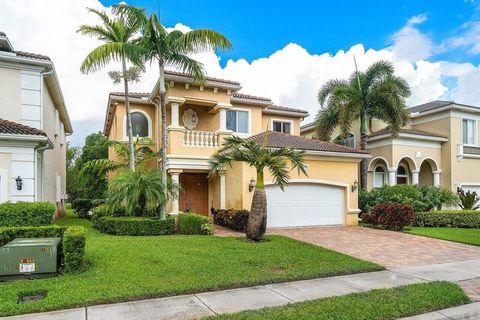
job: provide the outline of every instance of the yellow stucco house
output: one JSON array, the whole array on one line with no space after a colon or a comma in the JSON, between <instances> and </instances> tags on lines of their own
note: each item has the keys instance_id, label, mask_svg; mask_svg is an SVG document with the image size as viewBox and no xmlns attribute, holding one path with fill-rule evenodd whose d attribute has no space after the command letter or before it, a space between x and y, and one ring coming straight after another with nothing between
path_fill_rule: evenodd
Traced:
<instances>
[{"instance_id":1,"label":"yellow stucco house","mask_svg":"<svg viewBox=\"0 0 480 320\"><path fill-rule=\"evenodd\" d=\"M392 136L384 123L374 119L370 122L370 129L368 137L368 152L372 155L368 162L368 188L399 184L425 184L447 188L454 192L459 188L480 192L480 156L479 133L480 108L456 103L452 101L434 101L409 108L409 121L396 138ZM360 141L359 122L352 125L353 130L343 144L358 148ZM314 123L301 126L301 135L308 138L314 135ZM338 128L332 136L333 140L338 139L339 133Z\"/></svg>"},{"instance_id":2,"label":"yellow stucco house","mask_svg":"<svg viewBox=\"0 0 480 320\"><path fill-rule=\"evenodd\" d=\"M228 167L221 175L208 179L210 156L220 148L224 138L233 135L254 139L262 143L266 134L268 147L292 146L305 152L308 176L298 175L296 171L291 171L291 181L284 192L272 185L271 176L265 175L268 204L268 227L279 227L340 224L355 225L358 220L358 201L357 178L360 160L370 157L367 152L331 143L300 137L300 123L309 114L304 110L274 105L270 99L240 93L241 86L238 82L208 77L202 85L195 84L187 75L176 72L166 72L167 94L167 129L169 141L167 151L167 171L172 180L180 183L183 189L178 198L167 205L171 214L188 211L209 216L211 208L249 209L252 201L255 170L242 163L236 163L232 168ZM132 122L135 136L152 138L155 142L155 151L160 146L161 116L158 105L158 82L150 93L130 93ZM103 132L109 139L127 142L124 100L122 93L110 93ZM110 157L116 157L111 150Z\"/></svg>"},{"instance_id":3,"label":"yellow stucco house","mask_svg":"<svg viewBox=\"0 0 480 320\"><path fill-rule=\"evenodd\" d=\"M0 203L8 201L49 201L57 204L58 212L62 213L64 201L66 197L66 135L72 134L72 127L65 104L60 86L53 63L49 57L27 52L15 51L5 33L0 32L0 94L1 98L0 109Z\"/></svg>"}]
</instances>

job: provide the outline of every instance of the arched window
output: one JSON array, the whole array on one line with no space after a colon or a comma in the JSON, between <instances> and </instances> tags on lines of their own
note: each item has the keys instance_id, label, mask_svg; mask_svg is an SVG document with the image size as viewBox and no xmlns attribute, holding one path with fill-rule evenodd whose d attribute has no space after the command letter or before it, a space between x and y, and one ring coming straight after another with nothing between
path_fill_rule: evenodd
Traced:
<instances>
[{"instance_id":1,"label":"arched window","mask_svg":"<svg viewBox=\"0 0 480 320\"><path fill-rule=\"evenodd\" d=\"M147 117L143 114L139 112L132 112L131 115L132 127L133 137L148 137L149 135L149 123Z\"/></svg>"},{"instance_id":2,"label":"arched window","mask_svg":"<svg viewBox=\"0 0 480 320\"><path fill-rule=\"evenodd\" d=\"M345 138L342 137L342 135L338 135L334 140L334 143L342 145L353 148L355 148L355 138L354 134L350 133L349 132Z\"/></svg>"},{"instance_id":3,"label":"arched window","mask_svg":"<svg viewBox=\"0 0 480 320\"><path fill-rule=\"evenodd\" d=\"M375 167L374 174L374 188L379 188L383 187L386 183L386 171L384 167L380 165L379 165Z\"/></svg>"},{"instance_id":4,"label":"arched window","mask_svg":"<svg viewBox=\"0 0 480 320\"><path fill-rule=\"evenodd\" d=\"M408 184L409 182L409 172L407 166L405 165L406 164L400 163L397 169L397 184Z\"/></svg>"}]
</instances>

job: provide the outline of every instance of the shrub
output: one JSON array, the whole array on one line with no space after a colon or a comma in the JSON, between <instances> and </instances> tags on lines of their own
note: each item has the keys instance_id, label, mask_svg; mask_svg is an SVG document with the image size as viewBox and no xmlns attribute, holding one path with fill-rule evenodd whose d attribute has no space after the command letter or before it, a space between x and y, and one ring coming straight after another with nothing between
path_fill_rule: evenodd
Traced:
<instances>
[{"instance_id":1,"label":"shrub","mask_svg":"<svg viewBox=\"0 0 480 320\"><path fill-rule=\"evenodd\" d=\"M412 185L396 185L394 186L387 186L369 191L361 190L359 194L359 205L362 212L369 212L375 205L391 202L411 205L415 212L429 211L441 205L443 200L446 199L444 192L438 188L426 185L422 186Z\"/></svg>"},{"instance_id":2,"label":"shrub","mask_svg":"<svg viewBox=\"0 0 480 320\"><path fill-rule=\"evenodd\" d=\"M64 266L66 273L78 272L83 271L84 265L85 248L86 240L86 231L84 227L78 226L71 226L66 229L63 235L62 247L63 247Z\"/></svg>"},{"instance_id":3,"label":"shrub","mask_svg":"<svg viewBox=\"0 0 480 320\"><path fill-rule=\"evenodd\" d=\"M94 227L104 233L115 235L145 236L166 235L170 235L175 233L175 219L171 218L163 220L147 217L119 217L103 216L95 219Z\"/></svg>"},{"instance_id":4,"label":"shrub","mask_svg":"<svg viewBox=\"0 0 480 320\"><path fill-rule=\"evenodd\" d=\"M179 233L189 235L212 235L214 230L213 231L213 226L212 221L209 217L203 216L193 213L183 213L178 216L178 225Z\"/></svg>"},{"instance_id":5,"label":"shrub","mask_svg":"<svg viewBox=\"0 0 480 320\"><path fill-rule=\"evenodd\" d=\"M367 213L362 216L362 221L368 224L377 225L382 225L385 229L396 230L403 230L404 227L411 224L414 218L414 212L412 206L404 204L394 203L386 203L384 204L376 205L371 211L370 213Z\"/></svg>"},{"instance_id":6,"label":"shrub","mask_svg":"<svg viewBox=\"0 0 480 320\"><path fill-rule=\"evenodd\" d=\"M221 209L217 210L212 210L212 212L215 224L228 228L232 230L241 232L245 232L248 221L249 214L249 210L241 210L229 209L227 210Z\"/></svg>"},{"instance_id":7,"label":"shrub","mask_svg":"<svg viewBox=\"0 0 480 320\"><path fill-rule=\"evenodd\" d=\"M80 218L85 218L89 217L89 211L93 208L97 206L105 203L105 199L75 199L72 203L72 207Z\"/></svg>"},{"instance_id":8,"label":"shrub","mask_svg":"<svg viewBox=\"0 0 480 320\"><path fill-rule=\"evenodd\" d=\"M107 205L103 204L92 209L92 221L95 228L96 221L100 218L109 216L114 217L123 217L127 215L124 207L118 206L112 208Z\"/></svg>"},{"instance_id":9,"label":"shrub","mask_svg":"<svg viewBox=\"0 0 480 320\"><path fill-rule=\"evenodd\" d=\"M439 211L423 212L419 212L415 214L415 218L413 222L413 226L424 227L447 227L470 228L480 228L480 211L458 210L452 210L450 211Z\"/></svg>"},{"instance_id":10,"label":"shrub","mask_svg":"<svg viewBox=\"0 0 480 320\"><path fill-rule=\"evenodd\" d=\"M67 227L59 226L39 226L35 227L0 227L0 247L17 238L41 238L62 237Z\"/></svg>"},{"instance_id":11,"label":"shrub","mask_svg":"<svg viewBox=\"0 0 480 320\"><path fill-rule=\"evenodd\" d=\"M458 205L464 210L476 210L480 208L480 206L478 203L480 200L475 191L467 191L465 194L464 190L460 189L459 194L458 192L459 201Z\"/></svg>"},{"instance_id":12,"label":"shrub","mask_svg":"<svg viewBox=\"0 0 480 320\"><path fill-rule=\"evenodd\" d=\"M14 203L6 203L0 204L0 227L33 226L50 225L52 222L56 208L54 204L49 202L18 202Z\"/></svg>"}]
</instances>

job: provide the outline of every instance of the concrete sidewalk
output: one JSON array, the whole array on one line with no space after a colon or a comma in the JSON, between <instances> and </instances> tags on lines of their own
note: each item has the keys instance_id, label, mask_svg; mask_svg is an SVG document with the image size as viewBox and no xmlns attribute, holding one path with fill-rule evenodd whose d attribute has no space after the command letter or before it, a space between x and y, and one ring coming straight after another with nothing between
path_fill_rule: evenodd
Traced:
<instances>
[{"instance_id":1,"label":"concrete sidewalk","mask_svg":"<svg viewBox=\"0 0 480 320\"><path fill-rule=\"evenodd\" d=\"M422 282L438 280L459 281L480 278L480 259L448 263L404 268L385 271L350 275L291 282L252 287L154 299L96 306L38 314L33 314L1 318L3 320L105 320L134 320L195 319L215 314L230 313L282 305L290 303L341 295L350 293L367 291L372 289L387 288ZM440 312L424 315L428 318L413 318L416 319L444 319L446 315ZM480 304L471 304L468 310L480 313Z\"/></svg>"}]
</instances>

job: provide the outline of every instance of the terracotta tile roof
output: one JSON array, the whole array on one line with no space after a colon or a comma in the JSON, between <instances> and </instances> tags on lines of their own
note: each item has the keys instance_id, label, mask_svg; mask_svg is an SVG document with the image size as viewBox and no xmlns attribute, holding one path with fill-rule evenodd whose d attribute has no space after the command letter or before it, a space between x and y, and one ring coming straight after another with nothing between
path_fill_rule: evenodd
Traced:
<instances>
[{"instance_id":1,"label":"terracotta tile roof","mask_svg":"<svg viewBox=\"0 0 480 320\"><path fill-rule=\"evenodd\" d=\"M46 133L44 131L20 124L6 120L2 119L0 119L0 134L8 134L29 135L35 135L46 136Z\"/></svg>"},{"instance_id":2,"label":"terracotta tile roof","mask_svg":"<svg viewBox=\"0 0 480 320\"><path fill-rule=\"evenodd\" d=\"M300 109L295 108L287 107L276 105L269 105L271 106L267 106L266 110L273 110L284 111L300 113L308 114L308 111Z\"/></svg>"},{"instance_id":3,"label":"terracotta tile roof","mask_svg":"<svg viewBox=\"0 0 480 320\"><path fill-rule=\"evenodd\" d=\"M209 81L218 82L235 85L240 85L240 83L236 81L234 81L222 79L211 77L206 77L205 80ZM185 73L176 71L166 70L165 73L167 75L179 76L183 77L192 78L190 75Z\"/></svg>"},{"instance_id":4,"label":"terracotta tile roof","mask_svg":"<svg viewBox=\"0 0 480 320\"><path fill-rule=\"evenodd\" d=\"M452 101L434 101L415 106L407 109L410 113L420 113L440 108L455 103Z\"/></svg>"},{"instance_id":5,"label":"terracotta tile roof","mask_svg":"<svg viewBox=\"0 0 480 320\"><path fill-rule=\"evenodd\" d=\"M15 51L18 57L19 56L23 57L36 59L43 60L51 61L51 59L47 56L39 54L32 53L20 51Z\"/></svg>"},{"instance_id":6,"label":"terracotta tile roof","mask_svg":"<svg viewBox=\"0 0 480 320\"><path fill-rule=\"evenodd\" d=\"M307 129L314 128L315 122L310 122L308 123L307 123L303 125L301 125L300 129L303 130Z\"/></svg>"},{"instance_id":7,"label":"terracotta tile roof","mask_svg":"<svg viewBox=\"0 0 480 320\"><path fill-rule=\"evenodd\" d=\"M136 98L148 98L150 95L150 93L134 92L129 92L129 97ZM110 92L109 95L114 96L124 97L124 92Z\"/></svg>"},{"instance_id":8,"label":"terracotta tile roof","mask_svg":"<svg viewBox=\"0 0 480 320\"><path fill-rule=\"evenodd\" d=\"M255 100L265 102L271 102L271 99L263 97L256 96L247 94L240 93L236 93L232 95L234 96L232 97L237 98L244 99Z\"/></svg>"},{"instance_id":9,"label":"terracotta tile roof","mask_svg":"<svg viewBox=\"0 0 480 320\"><path fill-rule=\"evenodd\" d=\"M0 36L6 36L6 34L4 32L0 31Z\"/></svg>"},{"instance_id":10,"label":"terracotta tile roof","mask_svg":"<svg viewBox=\"0 0 480 320\"><path fill-rule=\"evenodd\" d=\"M292 147L296 149L312 151L358 154L363 155L368 154L368 152L362 150L339 145L329 142L314 139L310 139L298 136L271 131L268 131L249 137L261 145L265 140L265 135L267 135L267 146L273 148L288 147Z\"/></svg>"},{"instance_id":11,"label":"terracotta tile roof","mask_svg":"<svg viewBox=\"0 0 480 320\"><path fill-rule=\"evenodd\" d=\"M400 133L416 135L421 136L435 137L442 138L447 138L447 136L439 134L429 132L425 131L410 129L402 129L401 128ZM391 134L391 129L387 127L386 128L376 131L370 134L368 137L375 137L383 135Z\"/></svg>"}]
</instances>

